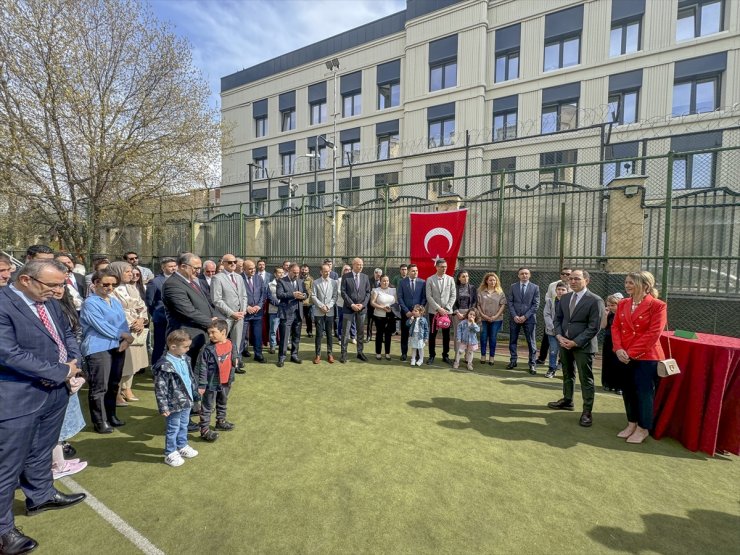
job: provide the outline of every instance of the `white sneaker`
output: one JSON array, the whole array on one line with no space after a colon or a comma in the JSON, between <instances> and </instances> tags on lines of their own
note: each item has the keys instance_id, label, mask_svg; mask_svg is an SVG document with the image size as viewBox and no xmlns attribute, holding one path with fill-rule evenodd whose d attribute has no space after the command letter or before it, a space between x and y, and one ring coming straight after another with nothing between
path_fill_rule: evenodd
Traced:
<instances>
[{"instance_id":1,"label":"white sneaker","mask_svg":"<svg viewBox=\"0 0 740 555\"><path fill-rule=\"evenodd\" d=\"M165 463L173 467L177 467L183 465L185 461L181 455L178 451L174 451L165 457Z\"/></svg>"},{"instance_id":2,"label":"white sneaker","mask_svg":"<svg viewBox=\"0 0 740 555\"><path fill-rule=\"evenodd\" d=\"M423 359L419 359L416 364L421 367L423 364Z\"/></svg>"},{"instance_id":3,"label":"white sneaker","mask_svg":"<svg viewBox=\"0 0 740 555\"><path fill-rule=\"evenodd\" d=\"M180 449L179 450L179 454L184 458L193 458L197 456L199 454L197 450L188 445L186 445L186 446Z\"/></svg>"},{"instance_id":4,"label":"white sneaker","mask_svg":"<svg viewBox=\"0 0 740 555\"><path fill-rule=\"evenodd\" d=\"M61 468L54 464L52 465L53 477L54 480L75 474L85 469L88 463L85 461L81 461L78 459L72 459L64 462Z\"/></svg>"}]
</instances>

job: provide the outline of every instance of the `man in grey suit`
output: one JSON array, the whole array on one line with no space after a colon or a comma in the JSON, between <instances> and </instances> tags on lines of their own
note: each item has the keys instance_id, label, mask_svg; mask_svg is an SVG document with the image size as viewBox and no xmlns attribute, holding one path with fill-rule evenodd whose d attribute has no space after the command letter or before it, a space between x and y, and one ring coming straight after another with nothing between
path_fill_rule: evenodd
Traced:
<instances>
[{"instance_id":1,"label":"man in grey suit","mask_svg":"<svg viewBox=\"0 0 740 555\"><path fill-rule=\"evenodd\" d=\"M577 366L581 385L583 404L583 411L579 422L581 426L588 427L592 426L592 409L595 395L592 367L594 356L598 349L597 335L604 310L604 303L601 298L590 292L587 287L590 280L588 272L584 270L574 270L569 277L572 292L563 296L557 306L554 324L556 337L559 343L564 376L563 389L563 398L557 401L548 403L548 407L557 410L574 410L573 400L575 380L575 366Z\"/></svg>"},{"instance_id":2,"label":"man in grey suit","mask_svg":"<svg viewBox=\"0 0 740 555\"><path fill-rule=\"evenodd\" d=\"M507 302L510 313L510 340L509 344L510 354L510 362L506 369L514 369L517 365L517 344L520 331L524 331L529 353L528 361L529 371L532 375L536 374L536 353L537 353L535 336L536 322L536 314L539 304L540 294L538 286L530 282L531 272L526 268L519 268L518 273L519 281L511 285L510 289L507 295Z\"/></svg>"},{"instance_id":3,"label":"man in grey suit","mask_svg":"<svg viewBox=\"0 0 740 555\"><path fill-rule=\"evenodd\" d=\"M345 363L347 358L347 345L350 334L350 329L353 323L357 326L357 358L362 361L368 361L363 352L363 340L362 333L364 321L367 313L367 306L369 302L371 291L369 279L362 271L365 262L360 258L354 258L352 262L352 271L343 275L341 282L341 294L343 301L343 325L341 343L341 353L340 362Z\"/></svg>"},{"instance_id":4,"label":"man in grey suit","mask_svg":"<svg viewBox=\"0 0 740 555\"><path fill-rule=\"evenodd\" d=\"M247 305L247 301L245 285L241 275L237 271L237 259L232 253L223 254L222 260L224 267L224 271L213 276L210 283L211 297L214 305L226 318L229 329L229 338L239 352L243 334L243 328ZM241 373L246 371L238 364L236 372Z\"/></svg>"},{"instance_id":5,"label":"man in grey suit","mask_svg":"<svg viewBox=\"0 0 740 555\"><path fill-rule=\"evenodd\" d=\"M339 287L338 282L330 277L331 266L325 262L321 267L321 277L315 280L313 284L311 300L312 304L313 317L316 324L315 353L314 364L319 364L321 361L321 347L322 337L325 333L327 344L327 359L329 363L334 363L334 358L332 353L333 337L333 332L334 310L339 291Z\"/></svg>"},{"instance_id":6,"label":"man in grey suit","mask_svg":"<svg viewBox=\"0 0 740 555\"><path fill-rule=\"evenodd\" d=\"M428 278L425 285L425 289L430 328L428 365L433 364L436 354L436 344L437 329L434 323L435 315L450 315L455 302L457 293L454 279L446 273L448 265L444 259L439 259L435 262L436 274ZM449 354L450 340L450 328L442 328L442 353L444 362L450 364Z\"/></svg>"}]
</instances>

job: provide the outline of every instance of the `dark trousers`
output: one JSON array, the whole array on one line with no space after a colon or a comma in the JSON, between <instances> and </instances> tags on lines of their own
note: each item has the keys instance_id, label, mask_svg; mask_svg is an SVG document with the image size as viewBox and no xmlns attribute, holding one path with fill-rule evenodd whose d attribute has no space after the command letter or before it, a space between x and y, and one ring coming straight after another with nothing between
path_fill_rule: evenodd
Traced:
<instances>
[{"instance_id":1,"label":"dark trousers","mask_svg":"<svg viewBox=\"0 0 740 555\"><path fill-rule=\"evenodd\" d=\"M372 337L372 334L373 330L372 330L374 319L374 317L368 317L366 323L366 335L365 339L369 341Z\"/></svg>"},{"instance_id":2,"label":"dark trousers","mask_svg":"<svg viewBox=\"0 0 740 555\"><path fill-rule=\"evenodd\" d=\"M217 422L226 418L227 403L231 385L221 385L219 391L206 390L202 396L201 402L200 423L200 427L201 431L208 431L211 421L211 416L215 406Z\"/></svg>"},{"instance_id":3,"label":"dark trousers","mask_svg":"<svg viewBox=\"0 0 740 555\"><path fill-rule=\"evenodd\" d=\"M577 367L581 388L583 403L583 411L588 412L592 411L595 394L594 381L592 367L594 357L594 353L587 353L578 348L571 349L567 349L560 347L560 359L562 364L563 376L563 397L568 400L573 400L575 385L575 375Z\"/></svg>"},{"instance_id":4,"label":"dark trousers","mask_svg":"<svg viewBox=\"0 0 740 555\"><path fill-rule=\"evenodd\" d=\"M261 316L256 318L245 319L244 324L244 348L246 349L250 344L253 348L255 357L262 357L262 320Z\"/></svg>"},{"instance_id":5,"label":"dark trousers","mask_svg":"<svg viewBox=\"0 0 740 555\"><path fill-rule=\"evenodd\" d=\"M408 350L409 332L409 328L406 324L408 319L405 313L402 312L401 317L401 322L400 324L401 330L400 347L402 356L407 356Z\"/></svg>"},{"instance_id":6,"label":"dark trousers","mask_svg":"<svg viewBox=\"0 0 740 555\"><path fill-rule=\"evenodd\" d=\"M26 506L35 507L49 500L55 493L51 469L53 447L57 444L69 397L67 387L61 386L50 390L46 400L40 408L31 414L7 420L0 421L0 535L14 529L13 504L16 487L20 486L26 497Z\"/></svg>"},{"instance_id":7,"label":"dark trousers","mask_svg":"<svg viewBox=\"0 0 740 555\"><path fill-rule=\"evenodd\" d=\"M654 398L658 380L657 369L657 361L635 360L631 359L627 365L626 371L622 372L624 376L623 391L623 400L627 417L629 422L636 422L642 429L653 430L653 416Z\"/></svg>"},{"instance_id":8,"label":"dark trousers","mask_svg":"<svg viewBox=\"0 0 740 555\"><path fill-rule=\"evenodd\" d=\"M305 323L306 329L307 334L312 334L313 330L313 322L312 305L305 306L305 304L302 308L303 314L303 318Z\"/></svg>"},{"instance_id":9,"label":"dark trousers","mask_svg":"<svg viewBox=\"0 0 740 555\"><path fill-rule=\"evenodd\" d=\"M315 316L316 329L315 344L315 352L316 356L320 356L321 352L321 346L324 334L326 336L327 348L327 353L332 355L333 341L333 326L334 318L333 311L330 312L322 316Z\"/></svg>"},{"instance_id":10,"label":"dark trousers","mask_svg":"<svg viewBox=\"0 0 740 555\"><path fill-rule=\"evenodd\" d=\"M192 368L195 368L197 363L198 357L202 349L206 345L207 336L206 332L203 330L192 328L183 328L191 336L191 346L186 355L190 358Z\"/></svg>"},{"instance_id":11,"label":"dark trousers","mask_svg":"<svg viewBox=\"0 0 740 555\"><path fill-rule=\"evenodd\" d=\"M430 322L429 349L429 357L436 357L436 339L439 329L432 325L433 319L433 315L430 315L429 324ZM449 356L450 340L450 328L445 328L441 330L442 332L442 356L445 357Z\"/></svg>"},{"instance_id":12,"label":"dark trousers","mask_svg":"<svg viewBox=\"0 0 740 555\"><path fill-rule=\"evenodd\" d=\"M345 315L341 307L337 307L338 316L337 321L338 319L338 336L340 340L343 332L343 323ZM353 320L353 322L350 329L350 333L352 338L356 337L357 333L356 327Z\"/></svg>"},{"instance_id":13,"label":"dark trousers","mask_svg":"<svg viewBox=\"0 0 740 555\"><path fill-rule=\"evenodd\" d=\"M527 342L529 354L528 361L528 365L534 365L537 351L536 346L535 332L536 322L526 322L522 324L518 324L511 319L510 322L510 339L509 343L510 357L510 362L516 363L518 358L517 349L518 338L520 331L523 331Z\"/></svg>"},{"instance_id":14,"label":"dark trousers","mask_svg":"<svg viewBox=\"0 0 740 555\"><path fill-rule=\"evenodd\" d=\"M542 338L538 358L538 360L547 361L548 351L549 353L550 342L547 334L544 334Z\"/></svg>"},{"instance_id":15,"label":"dark trousers","mask_svg":"<svg viewBox=\"0 0 740 555\"><path fill-rule=\"evenodd\" d=\"M92 354L86 357L89 387L88 398L89 409L92 422L99 425L108 422L111 418L116 416L116 401L125 358L125 352L119 352L117 347L109 350Z\"/></svg>"},{"instance_id":16,"label":"dark trousers","mask_svg":"<svg viewBox=\"0 0 740 555\"><path fill-rule=\"evenodd\" d=\"M395 318L392 313L390 313L383 317L372 316L375 322L376 331L375 342L375 350L376 354L381 354L381 347L384 347L384 354L390 354L391 338L395 331Z\"/></svg>"},{"instance_id":17,"label":"dark trousers","mask_svg":"<svg viewBox=\"0 0 740 555\"><path fill-rule=\"evenodd\" d=\"M152 341L152 351L151 360L152 366L159 360L164 353L166 344L167 328L166 320L162 322L154 322L154 327Z\"/></svg>"},{"instance_id":18,"label":"dark trousers","mask_svg":"<svg viewBox=\"0 0 740 555\"><path fill-rule=\"evenodd\" d=\"M299 348L301 329L301 321L300 312L296 311L287 315L287 318L281 318L278 330L279 334L279 358L282 359L286 358L286 353L288 338L290 336L291 356L297 356Z\"/></svg>"},{"instance_id":19,"label":"dark trousers","mask_svg":"<svg viewBox=\"0 0 740 555\"><path fill-rule=\"evenodd\" d=\"M363 353L364 348L363 325L368 311L364 308L363 310L350 313L343 313L343 325L341 337L341 349L342 353L347 353L347 344L350 338L350 329L354 326L357 331L357 354Z\"/></svg>"}]
</instances>

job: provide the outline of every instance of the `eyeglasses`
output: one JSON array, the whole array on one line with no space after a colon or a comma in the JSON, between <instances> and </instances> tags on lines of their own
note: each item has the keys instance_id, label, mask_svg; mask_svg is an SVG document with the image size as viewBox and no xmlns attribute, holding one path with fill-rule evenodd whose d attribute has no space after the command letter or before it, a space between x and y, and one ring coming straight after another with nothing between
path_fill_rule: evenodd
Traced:
<instances>
[{"instance_id":1,"label":"eyeglasses","mask_svg":"<svg viewBox=\"0 0 740 555\"><path fill-rule=\"evenodd\" d=\"M194 270L196 272L200 272L202 269L202 265L201 267L197 267L190 265L192 264L184 263L184 265L188 266Z\"/></svg>"},{"instance_id":2,"label":"eyeglasses","mask_svg":"<svg viewBox=\"0 0 740 555\"><path fill-rule=\"evenodd\" d=\"M32 276L29 276L30 278L38 283L39 283L50 289L64 289L66 285L65 283L58 283L52 284L44 282Z\"/></svg>"},{"instance_id":3,"label":"eyeglasses","mask_svg":"<svg viewBox=\"0 0 740 555\"><path fill-rule=\"evenodd\" d=\"M223 263L226 264L235 264L238 262L235 260L224 260Z\"/></svg>"},{"instance_id":4,"label":"eyeglasses","mask_svg":"<svg viewBox=\"0 0 740 555\"><path fill-rule=\"evenodd\" d=\"M116 284L108 283L98 283L98 286L102 288L110 288L112 289L116 287Z\"/></svg>"}]
</instances>

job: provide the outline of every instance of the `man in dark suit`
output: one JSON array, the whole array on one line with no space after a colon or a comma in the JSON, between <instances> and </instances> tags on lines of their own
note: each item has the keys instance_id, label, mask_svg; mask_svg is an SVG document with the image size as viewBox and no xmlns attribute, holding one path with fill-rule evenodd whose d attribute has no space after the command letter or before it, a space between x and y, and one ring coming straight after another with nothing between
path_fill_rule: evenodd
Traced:
<instances>
[{"instance_id":1,"label":"man in dark suit","mask_svg":"<svg viewBox=\"0 0 740 555\"><path fill-rule=\"evenodd\" d=\"M26 497L26 511L29 516L48 510L65 508L80 502L85 498L84 494L63 494L54 488L52 470L52 449L57 444L69 397L69 381L79 373L77 362L81 357L77 343L59 304L52 299L54 291L65 288L66 266L53 260L29 261L17 275L15 283L0 290L0 553L25 553L35 548L37 543L15 528L12 508L16 488L20 485Z\"/></svg>"},{"instance_id":2,"label":"man in dark suit","mask_svg":"<svg viewBox=\"0 0 740 555\"><path fill-rule=\"evenodd\" d=\"M362 361L368 361L363 352L363 339L362 334L363 324L367 314L367 306L369 302L371 293L370 281L366 275L362 273L364 262L360 257L352 260L352 271L347 273L342 276L340 292L344 303L342 308L343 316L343 326L341 340L341 353L340 362L345 363L347 358L347 345L350 335L350 329L353 323L357 326L357 358Z\"/></svg>"},{"instance_id":3,"label":"man in dark suit","mask_svg":"<svg viewBox=\"0 0 740 555\"><path fill-rule=\"evenodd\" d=\"M201 288L198 282L197 276L202 267L201 259L192 253L182 253L177 260L178 269L163 285L162 296L167 318L167 334L177 329L183 329L190 335L192 342L188 354L194 368L199 353L206 342L207 330L212 321L216 319L218 315L209 298Z\"/></svg>"},{"instance_id":4,"label":"man in dark suit","mask_svg":"<svg viewBox=\"0 0 740 555\"><path fill-rule=\"evenodd\" d=\"M66 279L66 283L75 290L81 299L84 299L87 295L87 288L84 275L74 272L75 262L74 257L70 253L60 252L55 255L54 259L59 262L60 262L66 266L69 272Z\"/></svg>"},{"instance_id":5,"label":"man in dark suit","mask_svg":"<svg viewBox=\"0 0 740 555\"><path fill-rule=\"evenodd\" d=\"M528 363L530 375L536 374L536 342L535 338L536 320L536 312L539 305L540 294L538 286L530 282L531 272L526 268L519 268L518 273L519 281L511 285L510 289L507 295L507 302L510 314L510 340L509 344L510 354L510 362L506 369L514 369L517 365L517 344L520 331L524 330L529 352Z\"/></svg>"},{"instance_id":6,"label":"man in dark suit","mask_svg":"<svg viewBox=\"0 0 740 555\"><path fill-rule=\"evenodd\" d=\"M211 285L212 280L216 273L217 265L212 261L208 260L203 263L202 270L198 277L200 287L209 299L212 298Z\"/></svg>"},{"instance_id":7,"label":"man in dark suit","mask_svg":"<svg viewBox=\"0 0 740 555\"><path fill-rule=\"evenodd\" d=\"M279 328L279 350L277 366L283 367L285 363L288 334L290 334L291 352L291 362L301 365L301 361L298 357L302 318L302 303L308 297L303 280L299 278L300 266L294 262L289 268L287 275L277 282L276 295L279 301L278 312L280 321Z\"/></svg>"},{"instance_id":8,"label":"man in dark suit","mask_svg":"<svg viewBox=\"0 0 740 555\"><path fill-rule=\"evenodd\" d=\"M247 301L246 313L244 317L244 336L242 344L243 349L248 348L248 345L252 345L254 352L254 361L261 363L265 362L262 351L263 346L262 341L264 307L267 299L267 287L260 276L256 274L256 264L251 260L244 260L243 265L244 271L242 275L245 286Z\"/></svg>"},{"instance_id":9,"label":"man in dark suit","mask_svg":"<svg viewBox=\"0 0 740 555\"><path fill-rule=\"evenodd\" d=\"M598 349L597 336L604 311L604 303L601 298L586 289L591 278L586 270L573 270L569 278L572 292L563 296L557 306L554 324L555 335L560 345L560 356L564 374L563 391L563 398L557 401L548 403L548 407L558 410L574 410L573 400L575 381L575 366L577 366L581 385L583 404L583 411L579 422L581 426L588 427L592 426L592 410L595 394L592 366L594 356Z\"/></svg>"},{"instance_id":10,"label":"man in dark suit","mask_svg":"<svg viewBox=\"0 0 740 555\"><path fill-rule=\"evenodd\" d=\"M161 272L147 285L145 302L154 327L151 361L153 365L159 360L164 353L166 341L167 329L167 318L164 305L162 301L162 289L165 282L169 277L177 271L177 263L176 259L167 257L162 259L160 263Z\"/></svg>"},{"instance_id":11,"label":"man in dark suit","mask_svg":"<svg viewBox=\"0 0 740 555\"><path fill-rule=\"evenodd\" d=\"M407 361L409 333L409 329L406 325L407 320L411 317L411 311L416 304L426 306L425 280L418 278L418 268L416 264L412 264L408 266L408 277L404 278L400 280L397 293L401 314L401 361Z\"/></svg>"}]
</instances>

